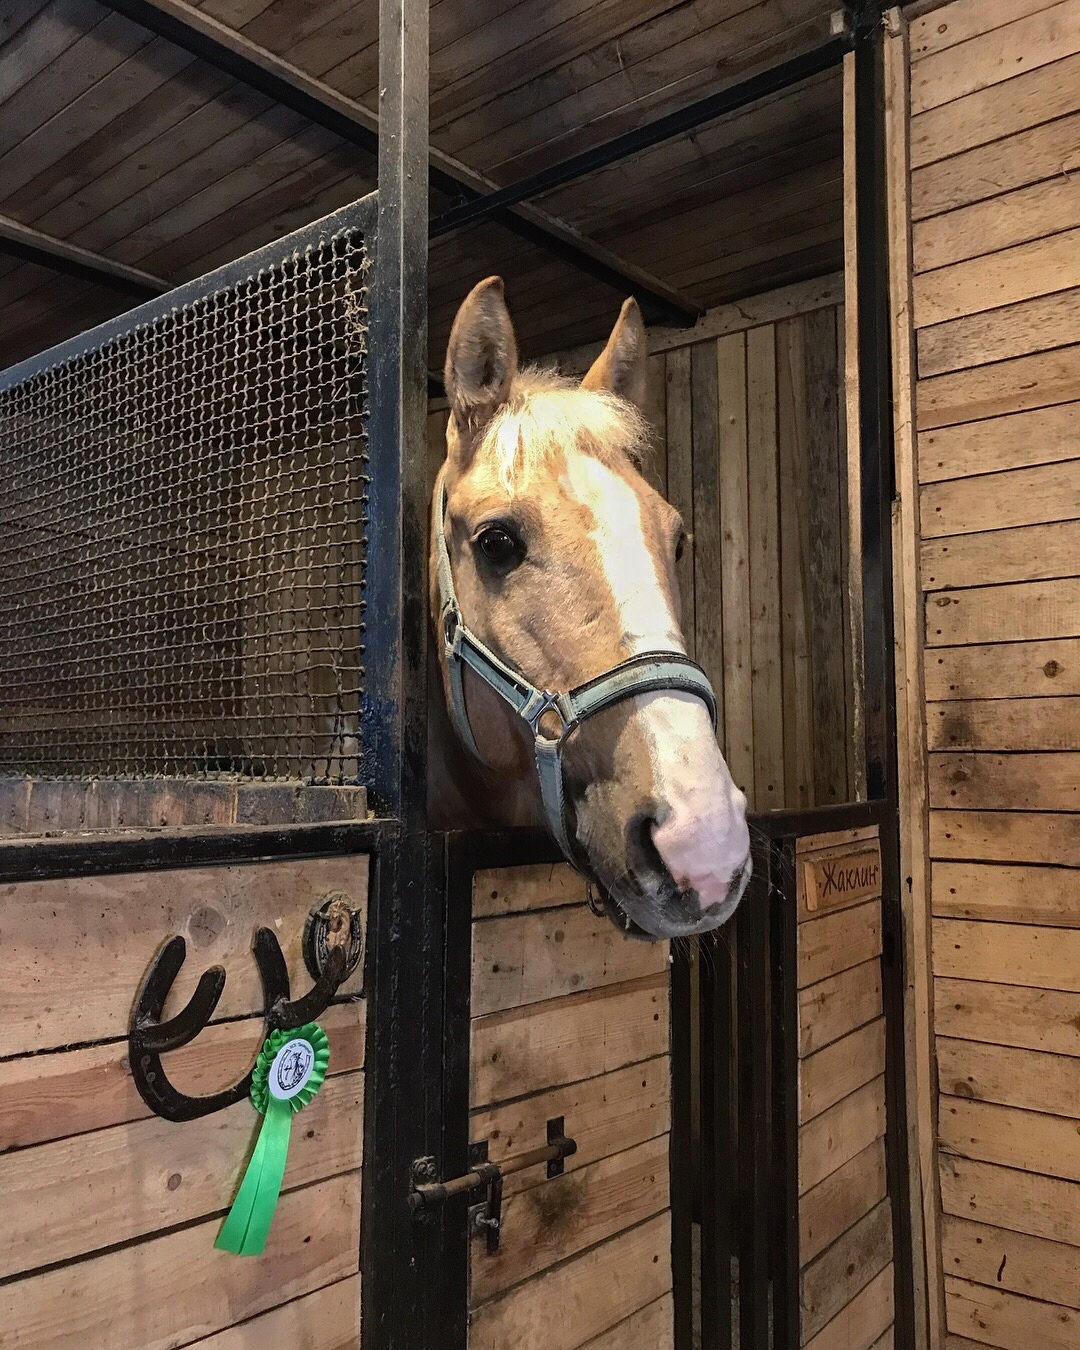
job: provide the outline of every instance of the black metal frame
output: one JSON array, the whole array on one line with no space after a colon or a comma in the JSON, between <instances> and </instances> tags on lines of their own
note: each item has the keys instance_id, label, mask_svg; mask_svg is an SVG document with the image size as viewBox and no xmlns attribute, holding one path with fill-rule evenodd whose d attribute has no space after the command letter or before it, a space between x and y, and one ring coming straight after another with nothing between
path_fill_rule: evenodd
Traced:
<instances>
[{"instance_id":1,"label":"black metal frame","mask_svg":"<svg viewBox=\"0 0 1080 1350\"><path fill-rule=\"evenodd\" d=\"M371 860L365 990L369 1001L362 1251L364 1350L426 1350L444 1344L441 1273L446 1223L413 1226L406 1203L411 1160L435 1142L442 1120L443 854L426 829L426 723L427 625L425 584L426 492L424 456L415 452L426 440L427 0L381 0L379 191L318 222L0 374L2 390L241 281L342 226L360 230L375 259L369 308L368 563L364 583L366 688L363 713L364 773L377 819L356 824L232 829L214 835L185 832L106 840L90 838L0 844L0 876L11 881L365 852Z\"/></svg>"},{"instance_id":2,"label":"black metal frame","mask_svg":"<svg viewBox=\"0 0 1080 1350\"><path fill-rule=\"evenodd\" d=\"M694 1259L692 1237L696 1196L694 1178L698 1159L694 1156L692 1106L692 1020L694 1015L692 977L689 951L676 950L671 968L670 1004L671 1030L671 1120L669 1177L672 1218L672 1262L674 1293L674 1345L690 1347L692 1340L693 1306L692 1268ZM678 1271L685 1272L685 1279L674 1276Z\"/></svg>"},{"instance_id":3,"label":"black metal frame","mask_svg":"<svg viewBox=\"0 0 1080 1350\"><path fill-rule=\"evenodd\" d=\"M89 835L72 838L0 842L0 878L5 883L51 880L279 860L357 854L377 855L386 842L389 822L375 819L350 823L226 828L210 834L177 831L101 838Z\"/></svg>"},{"instance_id":4,"label":"black metal frame","mask_svg":"<svg viewBox=\"0 0 1080 1350\"><path fill-rule=\"evenodd\" d=\"M469 1170L472 898L475 873L483 870L520 865L564 862L562 854L544 830L523 829L511 831L477 830L454 832L435 836L445 861L444 1001L441 1034L442 1094L441 1128L437 1148L431 1151L443 1176L457 1176ZM461 1196L444 1207L443 1219L446 1227L439 1279L442 1304L441 1338L431 1342L431 1350L465 1350L468 1339L469 1293L469 1257L468 1196Z\"/></svg>"},{"instance_id":5,"label":"black metal frame","mask_svg":"<svg viewBox=\"0 0 1080 1350\"><path fill-rule=\"evenodd\" d=\"M370 978L361 1258L364 1350L423 1350L443 1342L443 1278L448 1216L414 1225L407 1203L414 1160L435 1152L443 1115L442 1045L444 928L444 855L427 829L427 746L426 455L427 384L428 0L379 0L380 123L377 249L370 305L368 569L365 615L369 713L362 726L363 768L376 810L396 819L386 850L380 855L369 900Z\"/></svg>"}]
</instances>

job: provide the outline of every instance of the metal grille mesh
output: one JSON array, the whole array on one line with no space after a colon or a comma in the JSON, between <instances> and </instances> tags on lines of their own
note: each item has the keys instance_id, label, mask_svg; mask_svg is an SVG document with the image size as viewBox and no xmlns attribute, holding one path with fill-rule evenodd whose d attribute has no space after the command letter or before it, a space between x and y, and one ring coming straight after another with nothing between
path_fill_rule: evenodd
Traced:
<instances>
[{"instance_id":1,"label":"metal grille mesh","mask_svg":"<svg viewBox=\"0 0 1080 1350\"><path fill-rule=\"evenodd\" d=\"M300 249L275 265L0 392L0 772L52 777L234 777L340 783L355 781L358 772L366 490L365 259L362 236L347 229Z\"/></svg>"}]
</instances>

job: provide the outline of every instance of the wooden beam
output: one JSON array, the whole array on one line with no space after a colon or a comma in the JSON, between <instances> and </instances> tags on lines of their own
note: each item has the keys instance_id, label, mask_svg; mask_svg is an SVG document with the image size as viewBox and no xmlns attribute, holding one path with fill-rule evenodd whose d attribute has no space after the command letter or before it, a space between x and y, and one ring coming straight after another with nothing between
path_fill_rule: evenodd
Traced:
<instances>
[{"instance_id":1,"label":"wooden beam","mask_svg":"<svg viewBox=\"0 0 1080 1350\"><path fill-rule=\"evenodd\" d=\"M115 261L92 251L53 237L4 215L0 215L0 252L57 272L84 280L138 299L149 299L170 289L171 283L157 276Z\"/></svg>"},{"instance_id":2,"label":"wooden beam","mask_svg":"<svg viewBox=\"0 0 1080 1350\"><path fill-rule=\"evenodd\" d=\"M658 325L648 327L649 354L665 353L738 332L774 324L781 320L836 306L844 302L844 278L842 273L834 272L813 279L794 283L709 309L693 327L676 328ZM604 342L595 342L554 353L559 369L568 374L584 374L604 347Z\"/></svg>"},{"instance_id":3,"label":"wooden beam","mask_svg":"<svg viewBox=\"0 0 1080 1350\"><path fill-rule=\"evenodd\" d=\"M930 925L930 881L923 639L919 542L921 535L918 450L914 429L914 334L912 326L912 254L910 220L908 69L908 32L898 10L890 11L885 43L887 200L888 206L896 499L894 510L894 624L901 874L909 878L907 889L901 888L908 980L904 1017L907 1064L909 1194L895 1197L896 1203L908 1205L911 1216L916 1345L938 1350L945 1335L945 1306L942 1280L938 1203L933 1182L937 1174Z\"/></svg>"}]
</instances>

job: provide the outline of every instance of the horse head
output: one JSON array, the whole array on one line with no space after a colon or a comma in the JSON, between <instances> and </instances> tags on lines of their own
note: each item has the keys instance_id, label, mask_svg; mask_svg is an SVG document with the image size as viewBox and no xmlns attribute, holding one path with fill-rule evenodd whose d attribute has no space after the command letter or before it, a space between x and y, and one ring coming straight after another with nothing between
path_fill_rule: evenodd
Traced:
<instances>
[{"instance_id":1,"label":"horse head","mask_svg":"<svg viewBox=\"0 0 1080 1350\"><path fill-rule=\"evenodd\" d=\"M751 871L745 797L734 784L714 734L715 703L707 678L686 656L675 567L687 538L679 513L647 483L640 470L649 430L641 412L645 392L646 336L636 301L627 300L603 352L580 383L538 369L518 369L516 341L499 277L474 287L457 314L448 347L444 379L450 406L446 452L433 502L431 594L446 705L492 819L546 824L569 858L598 888L612 919L635 936L658 938L697 934L721 925L737 907Z\"/></svg>"}]
</instances>

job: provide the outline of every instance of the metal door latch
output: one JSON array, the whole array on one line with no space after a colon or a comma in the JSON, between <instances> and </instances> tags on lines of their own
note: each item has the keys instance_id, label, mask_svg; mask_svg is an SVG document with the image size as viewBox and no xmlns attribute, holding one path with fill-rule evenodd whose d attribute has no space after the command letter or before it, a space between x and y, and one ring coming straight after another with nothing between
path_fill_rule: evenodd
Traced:
<instances>
[{"instance_id":1,"label":"metal door latch","mask_svg":"<svg viewBox=\"0 0 1080 1350\"><path fill-rule=\"evenodd\" d=\"M458 1196L484 1192L484 1200L469 1208L469 1230L474 1235L485 1235L487 1253L497 1253L500 1242L504 1177L545 1163L549 1180L564 1172L565 1159L577 1153L577 1143L565 1135L563 1116L547 1121L547 1145L497 1163L488 1161L488 1140L470 1144L468 1161L471 1170L463 1175L446 1181L437 1181L438 1169L434 1157L417 1158L412 1167L412 1184L408 1199L409 1207L417 1218L439 1205Z\"/></svg>"}]
</instances>

